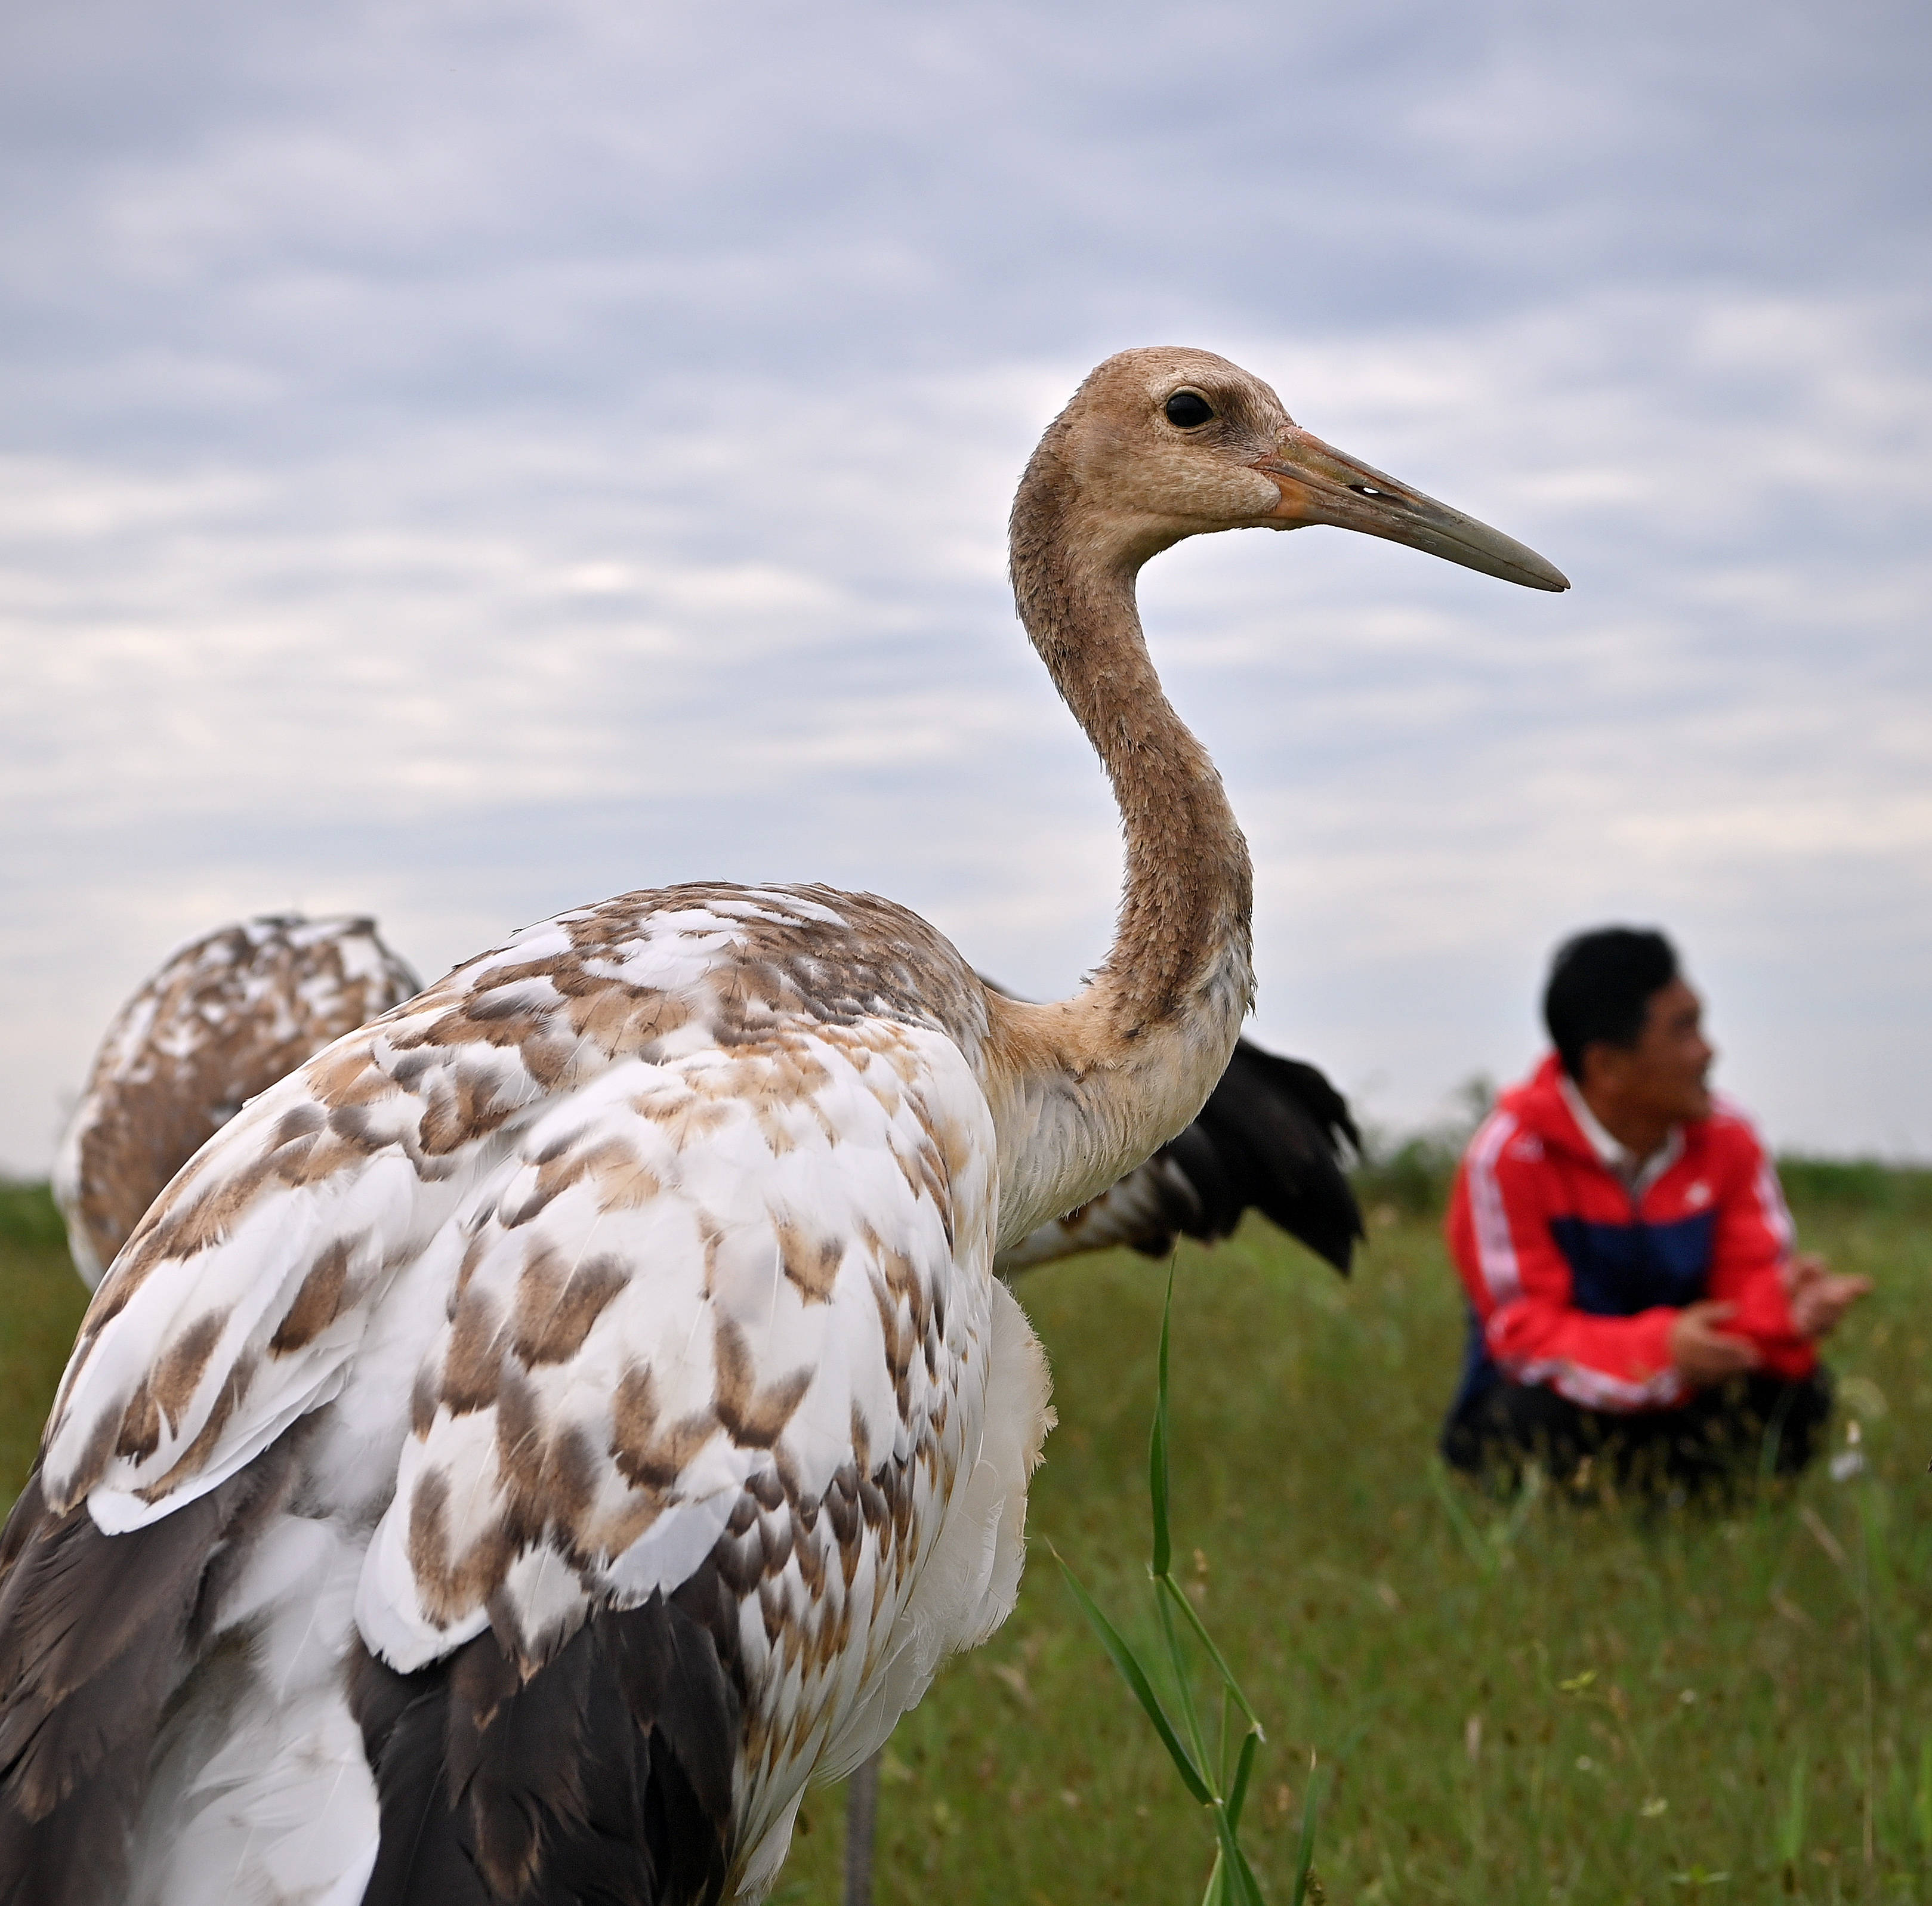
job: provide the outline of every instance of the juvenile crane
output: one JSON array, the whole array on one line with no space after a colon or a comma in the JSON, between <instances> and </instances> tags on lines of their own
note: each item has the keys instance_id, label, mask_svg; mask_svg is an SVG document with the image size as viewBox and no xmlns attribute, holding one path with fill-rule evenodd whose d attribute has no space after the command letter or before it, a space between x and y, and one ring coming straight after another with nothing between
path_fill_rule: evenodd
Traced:
<instances>
[{"instance_id":1,"label":"juvenile crane","mask_svg":"<svg viewBox=\"0 0 1932 1906\"><path fill-rule=\"evenodd\" d=\"M1134 607L1141 565L1186 535L1236 527L1336 524L1393 538L1531 587L1567 586L1532 551L1334 451L1294 426L1266 385L1211 354L1155 349L1114 357L1089 376L1031 458L1012 514L1012 575L1026 631L1112 779L1126 838L1126 884L1114 946L1084 991L1044 1006L999 997L925 922L885 901L820 888L692 885L623 895L528 928L317 1055L225 1125L146 1215L96 1293L0 1561L0 1900L52 1906L238 1899L318 1906L758 1899L779 1869L804 1784L858 1766L952 1653L986 1637L1016 1594L1028 1479L1050 1422L1044 1359L992 1266L994 1251L1100 1191L1192 1119L1228 1060L1251 992L1248 856L1211 764L1160 691Z\"/></svg>"},{"instance_id":2,"label":"juvenile crane","mask_svg":"<svg viewBox=\"0 0 1932 1906\"><path fill-rule=\"evenodd\" d=\"M370 919L352 914L313 919L288 914L257 916L202 935L176 951L120 1008L104 1035L57 1152L52 1181L76 1270L92 1289L153 1200L201 1144L251 1099L328 1044L417 992L421 981L381 940Z\"/></svg>"}]
</instances>

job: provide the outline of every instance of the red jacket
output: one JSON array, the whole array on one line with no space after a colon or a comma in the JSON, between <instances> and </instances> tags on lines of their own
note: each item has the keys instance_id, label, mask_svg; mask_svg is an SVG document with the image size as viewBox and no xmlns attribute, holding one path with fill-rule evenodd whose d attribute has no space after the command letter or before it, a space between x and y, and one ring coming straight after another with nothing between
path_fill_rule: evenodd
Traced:
<instances>
[{"instance_id":1,"label":"red jacket","mask_svg":"<svg viewBox=\"0 0 1932 1906\"><path fill-rule=\"evenodd\" d=\"M1801 1378L1816 1366L1816 1350L1794 1331L1785 1285L1793 1230L1772 1166L1750 1124L1729 1106L1679 1128L1677 1152L1636 1199L1599 1155L1566 1103L1554 1054L1524 1084L1505 1093L1471 1141L1458 1171L1445 1228L1449 1248L1468 1294L1478 1328L1465 1386L1487 1380L1485 1362L1517 1383L1545 1384L1584 1407L1618 1412L1672 1407L1688 1401L1690 1389L1671 1367L1667 1337L1679 1309L1702 1298L1728 1301L1736 1308L1724 1328L1755 1343L1769 1374Z\"/></svg>"}]
</instances>

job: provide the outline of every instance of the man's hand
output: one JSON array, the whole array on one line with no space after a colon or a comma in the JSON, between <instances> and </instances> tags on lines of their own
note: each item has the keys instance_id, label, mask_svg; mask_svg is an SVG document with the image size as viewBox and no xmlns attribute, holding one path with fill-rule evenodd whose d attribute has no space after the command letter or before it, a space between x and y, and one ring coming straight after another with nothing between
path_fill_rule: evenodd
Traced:
<instances>
[{"instance_id":1,"label":"man's hand","mask_svg":"<svg viewBox=\"0 0 1932 1906\"><path fill-rule=\"evenodd\" d=\"M1870 1278L1831 1275L1823 1259L1813 1254L1800 1254L1794 1257L1784 1273L1794 1327L1799 1336L1814 1341L1824 1337L1834 1327L1852 1305L1873 1290Z\"/></svg>"},{"instance_id":2,"label":"man's hand","mask_svg":"<svg viewBox=\"0 0 1932 1906\"><path fill-rule=\"evenodd\" d=\"M1733 1314L1735 1306L1727 1302L1706 1300L1690 1304L1679 1312L1670 1332L1669 1347L1672 1365L1690 1383L1701 1387L1718 1383L1757 1367L1761 1360L1757 1348L1747 1339L1724 1332L1720 1326Z\"/></svg>"}]
</instances>

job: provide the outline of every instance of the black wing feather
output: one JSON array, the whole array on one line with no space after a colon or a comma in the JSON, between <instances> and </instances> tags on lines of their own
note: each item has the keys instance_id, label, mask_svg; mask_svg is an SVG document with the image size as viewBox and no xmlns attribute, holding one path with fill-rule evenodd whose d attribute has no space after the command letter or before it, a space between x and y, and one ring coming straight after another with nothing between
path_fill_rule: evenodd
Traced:
<instances>
[{"instance_id":1,"label":"black wing feather","mask_svg":"<svg viewBox=\"0 0 1932 1906\"><path fill-rule=\"evenodd\" d=\"M1342 1169L1343 1148L1360 1150L1360 1135L1343 1097L1317 1068L1304 1062L1274 1054L1244 1038L1239 1041L1226 1072L1194 1123L1155 1155L1170 1163L1193 1191L1196 1209L1190 1212L1170 1211L1177 1232L1208 1242L1230 1236L1246 1209L1255 1208L1347 1275L1355 1243L1365 1236L1360 1208ZM1162 1255L1172 1243L1171 1236L1136 1247Z\"/></svg>"}]
</instances>

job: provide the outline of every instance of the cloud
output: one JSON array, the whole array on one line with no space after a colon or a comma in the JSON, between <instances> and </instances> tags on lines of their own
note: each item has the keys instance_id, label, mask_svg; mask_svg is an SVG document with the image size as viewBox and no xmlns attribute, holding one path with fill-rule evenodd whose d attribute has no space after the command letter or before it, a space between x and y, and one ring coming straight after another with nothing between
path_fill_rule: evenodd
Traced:
<instances>
[{"instance_id":1,"label":"cloud","mask_svg":"<svg viewBox=\"0 0 1932 1906\"><path fill-rule=\"evenodd\" d=\"M1271 378L1311 428L1545 550L1578 585L1559 601L1338 535L1216 538L1174 552L1145 578L1147 619L1178 701L1215 748L1257 847L1264 1034L1330 1063L1390 1117L1420 1116L1456 1078L1526 1057L1538 960L1565 928L1617 910L1671 922L1733 1023L1733 1075L1780 1136L1816 1145L1932 1145L1918 1082L1927 1067L1924 558L1932 379L1917 297L1927 23L1913 8L1636 5L1288 12L1224 6L676 10L439 2L400 7L44 10L0 26L7 451L0 461L0 871L15 904L0 933L9 1080L0 1158L36 1167L99 1026L171 942L262 907L376 907L410 956L433 968L556 906L683 874L814 877L885 891L926 910L984 965L1036 993L1066 987L1104 946L1116 868L1103 784L1014 626L1002 579L1004 512L1031 441L1094 358L1124 343L1175 336L1222 349Z\"/></svg>"}]
</instances>

